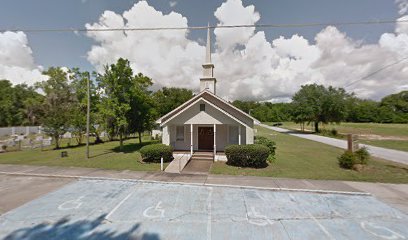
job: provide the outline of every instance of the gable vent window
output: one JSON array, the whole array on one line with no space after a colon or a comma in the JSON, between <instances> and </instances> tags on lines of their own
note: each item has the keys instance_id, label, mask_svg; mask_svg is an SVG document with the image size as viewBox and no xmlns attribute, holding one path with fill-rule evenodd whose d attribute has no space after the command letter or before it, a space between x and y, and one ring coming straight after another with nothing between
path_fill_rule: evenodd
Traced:
<instances>
[{"instance_id":1,"label":"gable vent window","mask_svg":"<svg viewBox=\"0 0 408 240\"><path fill-rule=\"evenodd\" d=\"M205 111L205 104L200 104L200 111Z\"/></svg>"}]
</instances>

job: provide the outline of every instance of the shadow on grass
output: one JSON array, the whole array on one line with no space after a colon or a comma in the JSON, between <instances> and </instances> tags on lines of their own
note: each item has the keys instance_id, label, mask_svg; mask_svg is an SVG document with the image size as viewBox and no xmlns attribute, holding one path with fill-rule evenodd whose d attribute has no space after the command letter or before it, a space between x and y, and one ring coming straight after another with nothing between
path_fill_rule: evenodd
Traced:
<instances>
[{"instance_id":1,"label":"shadow on grass","mask_svg":"<svg viewBox=\"0 0 408 240\"><path fill-rule=\"evenodd\" d=\"M407 174L408 172L408 167L403 166L401 165L397 165L399 166L387 164L386 166L390 168L401 170L406 172Z\"/></svg>"},{"instance_id":2,"label":"shadow on grass","mask_svg":"<svg viewBox=\"0 0 408 240\"><path fill-rule=\"evenodd\" d=\"M91 154L89 158L95 158L101 156L110 154L114 152L114 151L111 150L108 150L104 151L105 152L98 154L92 155Z\"/></svg>"},{"instance_id":3,"label":"shadow on grass","mask_svg":"<svg viewBox=\"0 0 408 240\"><path fill-rule=\"evenodd\" d=\"M104 224L105 215L103 215L93 220L79 220L71 223L69 218L63 218L52 224L43 223L28 227L19 229L12 232L3 239L8 240L33 239L76 239L83 240L81 239L100 240L122 240L129 239L152 240L159 240L160 238L158 234L154 233L140 233L140 223L135 224L126 231L117 232L108 228L109 226L118 227L118 225L114 225ZM97 229L100 225L101 229Z\"/></svg>"},{"instance_id":4,"label":"shadow on grass","mask_svg":"<svg viewBox=\"0 0 408 240\"><path fill-rule=\"evenodd\" d=\"M233 164L233 163L227 161L225 164L229 166L234 167L245 170L245 169L248 170L255 169L253 170L257 169L261 169L266 168L270 165L267 162L260 164L256 166L241 166L237 164Z\"/></svg>"},{"instance_id":5,"label":"shadow on grass","mask_svg":"<svg viewBox=\"0 0 408 240\"><path fill-rule=\"evenodd\" d=\"M147 141L149 142L136 143L128 143L123 145L122 149L119 147L121 146L117 146L112 149L113 151L119 153L119 152L124 153L132 153L138 151L144 146L152 144L157 143L157 141Z\"/></svg>"}]
</instances>

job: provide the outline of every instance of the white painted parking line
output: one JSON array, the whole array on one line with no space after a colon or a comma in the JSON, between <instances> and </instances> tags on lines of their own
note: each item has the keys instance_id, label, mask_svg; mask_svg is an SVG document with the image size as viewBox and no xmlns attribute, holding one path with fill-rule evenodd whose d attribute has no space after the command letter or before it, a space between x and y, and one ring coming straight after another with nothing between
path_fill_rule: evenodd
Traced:
<instances>
[{"instance_id":1,"label":"white painted parking line","mask_svg":"<svg viewBox=\"0 0 408 240\"><path fill-rule=\"evenodd\" d=\"M108 213L105 218L106 220L110 221L109 219L122 204L133 195L134 191L133 191L130 193L123 199Z\"/></svg>"},{"instance_id":2,"label":"white painted parking line","mask_svg":"<svg viewBox=\"0 0 408 240\"><path fill-rule=\"evenodd\" d=\"M212 196L213 188L211 187L208 188L209 191L207 201L207 215L208 213L207 222L207 240L211 240L212 239L211 234L212 216L212 212L211 214L212 208L212 203L211 205L212 200Z\"/></svg>"}]
</instances>

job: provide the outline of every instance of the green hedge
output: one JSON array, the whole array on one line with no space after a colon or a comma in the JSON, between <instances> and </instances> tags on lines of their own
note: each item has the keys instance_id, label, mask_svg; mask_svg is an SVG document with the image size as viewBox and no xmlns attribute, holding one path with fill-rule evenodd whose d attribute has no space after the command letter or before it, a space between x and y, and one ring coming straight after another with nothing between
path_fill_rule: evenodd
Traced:
<instances>
[{"instance_id":1,"label":"green hedge","mask_svg":"<svg viewBox=\"0 0 408 240\"><path fill-rule=\"evenodd\" d=\"M345 151L339 158L338 156L338 160L340 167L348 169L352 169L355 164L367 165L368 162L370 158L370 154L367 149L368 148L363 147L353 153L350 151Z\"/></svg>"},{"instance_id":2,"label":"green hedge","mask_svg":"<svg viewBox=\"0 0 408 240\"><path fill-rule=\"evenodd\" d=\"M227 157L227 164L235 166L244 167L250 167L259 168L268 166L267 161L270 152L269 148L263 145L257 144L253 144L249 145L230 145L225 148L225 153Z\"/></svg>"},{"instance_id":3,"label":"green hedge","mask_svg":"<svg viewBox=\"0 0 408 240\"><path fill-rule=\"evenodd\" d=\"M173 155L172 154L173 150L171 146L168 146L164 144L150 144L152 145L147 145L141 148L140 151L143 161L148 162L154 162L159 163L161 159L162 156L164 161L164 162L168 162L172 160L173 159Z\"/></svg>"},{"instance_id":4,"label":"green hedge","mask_svg":"<svg viewBox=\"0 0 408 240\"><path fill-rule=\"evenodd\" d=\"M265 146L268 147L270 151L270 155L275 156L276 144L276 143L268 138L261 136L256 136L255 139L255 144L260 144Z\"/></svg>"},{"instance_id":5,"label":"green hedge","mask_svg":"<svg viewBox=\"0 0 408 240\"><path fill-rule=\"evenodd\" d=\"M351 169L354 165L356 162L356 158L354 154L350 151L345 151L339 158L338 156L338 160L340 167L348 169Z\"/></svg>"}]
</instances>

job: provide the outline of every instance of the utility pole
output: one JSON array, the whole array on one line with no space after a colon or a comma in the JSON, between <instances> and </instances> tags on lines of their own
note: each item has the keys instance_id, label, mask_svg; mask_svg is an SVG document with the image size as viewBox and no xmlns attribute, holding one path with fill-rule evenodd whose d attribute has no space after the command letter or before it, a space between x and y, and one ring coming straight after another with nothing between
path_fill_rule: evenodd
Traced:
<instances>
[{"instance_id":1,"label":"utility pole","mask_svg":"<svg viewBox=\"0 0 408 240\"><path fill-rule=\"evenodd\" d=\"M87 121L86 132L87 136L85 137L87 138L86 143L86 158L89 159L89 134L90 116L90 76L91 75L87 74L87 116L86 123Z\"/></svg>"}]
</instances>

